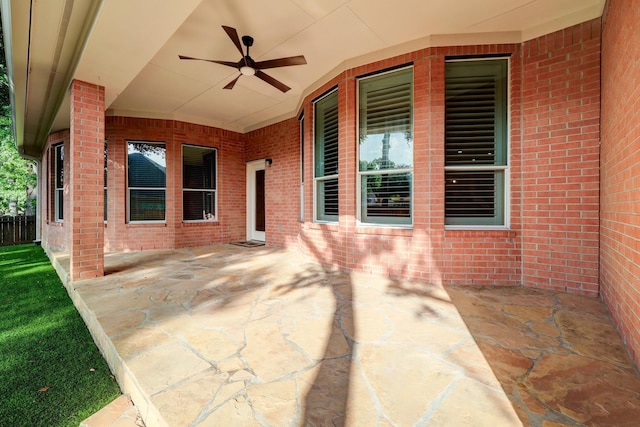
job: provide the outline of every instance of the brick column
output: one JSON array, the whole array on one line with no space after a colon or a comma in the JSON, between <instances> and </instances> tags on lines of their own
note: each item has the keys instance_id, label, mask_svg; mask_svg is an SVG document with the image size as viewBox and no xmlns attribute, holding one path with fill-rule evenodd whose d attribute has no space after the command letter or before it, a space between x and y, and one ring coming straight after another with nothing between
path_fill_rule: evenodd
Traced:
<instances>
[{"instance_id":1,"label":"brick column","mask_svg":"<svg viewBox=\"0 0 640 427\"><path fill-rule=\"evenodd\" d=\"M104 176L103 172L104 152L104 87L74 80L71 85L71 107L69 157L69 195L70 205L69 214L65 213L65 223L68 228L68 239L70 258L70 276L72 280L102 276L104 272L104 215L103 206Z\"/></svg>"}]
</instances>

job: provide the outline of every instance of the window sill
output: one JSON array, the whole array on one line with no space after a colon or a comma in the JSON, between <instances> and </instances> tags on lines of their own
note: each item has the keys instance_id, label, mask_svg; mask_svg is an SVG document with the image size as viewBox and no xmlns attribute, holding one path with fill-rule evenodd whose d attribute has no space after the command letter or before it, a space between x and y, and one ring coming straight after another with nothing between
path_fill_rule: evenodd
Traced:
<instances>
[{"instance_id":1,"label":"window sill","mask_svg":"<svg viewBox=\"0 0 640 427\"><path fill-rule=\"evenodd\" d=\"M507 226L494 226L488 225L484 226L480 225L475 226L473 225L445 225L445 231L459 231L457 230L464 231L510 231L510 228Z\"/></svg>"},{"instance_id":2,"label":"window sill","mask_svg":"<svg viewBox=\"0 0 640 427\"><path fill-rule=\"evenodd\" d=\"M151 227L167 227L167 226L166 222L135 222L131 223L126 223L127 228Z\"/></svg>"},{"instance_id":3,"label":"window sill","mask_svg":"<svg viewBox=\"0 0 640 427\"><path fill-rule=\"evenodd\" d=\"M211 226L216 226L220 224L218 220L217 219L215 220L210 220L188 221L182 221L182 226L185 227L191 227L206 226L210 225Z\"/></svg>"},{"instance_id":4,"label":"window sill","mask_svg":"<svg viewBox=\"0 0 640 427\"><path fill-rule=\"evenodd\" d=\"M306 224L308 229L322 230L326 230L334 232L337 232L339 229L339 224L336 222L308 222L304 224Z\"/></svg>"},{"instance_id":5,"label":"window sill","mask_svg":"<svg viewBox=\"0 0 640 427\"><path fill-rule=\"evenodd\" d=\"M402 236L411 236L413 233L413 225L385 224L374 224L358 223L355 229L355 234L381 235Z\"/></svg>"},{"instance_id":6,"label":"window sill","mask_svg":"<svg viewBox=\"0 0 640 427\"><path fill-rule=\"evenodd\" d=\"M506 227L460 227L460 226L453 228L448 225L445 229L445 235L450 237L469 238L478 237L501 238L515 238L516 232Z\"/></svg>"}]
</instances>

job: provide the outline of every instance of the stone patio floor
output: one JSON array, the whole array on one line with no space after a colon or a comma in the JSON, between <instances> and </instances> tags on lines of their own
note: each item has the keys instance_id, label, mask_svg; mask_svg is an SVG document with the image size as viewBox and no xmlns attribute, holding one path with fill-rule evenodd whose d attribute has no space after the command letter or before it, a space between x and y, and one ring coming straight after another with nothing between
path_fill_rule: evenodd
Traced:
<instances>
[{"instance_id":1,"label":"stone patio floor","mask_svg":"<svg viewBox=\"0 0 640 427\"><path fill-rule=\"evenodd\" d=\"M124 391L133 400L147 426L491 426L640 426L640 378L629 360L622 343L601 303L597 299L533 289L506 287L444 287L327 270L291 251L265 247L243 248L228 244L190 249L110 254L105 257L106 274L103 278L67 283L70 294ZM54 254L54 263L63 276L69 269L65 254Z\"/></svg>"}]
</instances>

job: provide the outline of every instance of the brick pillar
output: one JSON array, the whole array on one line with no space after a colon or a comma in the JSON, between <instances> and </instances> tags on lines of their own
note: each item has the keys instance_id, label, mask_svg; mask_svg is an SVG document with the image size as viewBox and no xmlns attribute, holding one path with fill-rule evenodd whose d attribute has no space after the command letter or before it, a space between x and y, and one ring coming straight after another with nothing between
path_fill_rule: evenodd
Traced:
<instances>
[{"instance_id":1,"label":"brick pillar","mask_svg":"<svg viewBox=\"0 0 640 427\"><path fill-rule=\"evenodd\" d=\"M74 80L71 85L71 107L69 158L69 195L70 205L69 214L65 213L65 223L68 228L68 239L70 258L70 276L72 280L102 276L104 272L104 215L103 206L104 176L103 172L104 152L104 87Z\"/></svg>"}]
</instances>

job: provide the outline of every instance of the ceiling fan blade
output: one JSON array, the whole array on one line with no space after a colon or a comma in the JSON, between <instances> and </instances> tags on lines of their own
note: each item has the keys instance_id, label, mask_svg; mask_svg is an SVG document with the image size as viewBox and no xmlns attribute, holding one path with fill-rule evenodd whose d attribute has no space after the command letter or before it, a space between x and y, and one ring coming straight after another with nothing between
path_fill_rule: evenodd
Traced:
<instances>
[{"instance_id":1,"label":"ceiling fan blade","mask_svg":"<svg viewBox=\"0 0 640 427\"><path fill-rule=\"evenodd\" d=\"M243 74L239 74L237 77L226 85L225 85L223 89L231 89L233 88L235 84L242 75Z\"/></svg>"},{"instance_id":2,"label":"ceiling fan blade","mask_svg":"<svg viewBox=\"0 0 640 427\"><path fill-rule=\"evenodd\" d=\"M256 72L255 76L266 82L270 84L284 93L291 89L289 87L270 76L263 72L259 70L256 70Z\"/></svg>"},{"instance_id":3,"label":"ceiling fan blade","mask_svg":"<svg viewBox=\"0 0 640 427\"><path fill-rule=\"evenodd\" d=\"M230 27L226 26L223 25L222 27L239 51L244 58L245 55L242 48L242 46L238 34L235 28Z\"/></svg>"},{"instance_id":4,"label":"ceiling fan blade","mask_svg":"<svg viewBox=\"0 0 640 427\"><path fill-rule=\"evenodd\" d=\"M224 61L213 60L200 58L192 57L182 55L178 55L181 60L193 60L204 61L223 65L235 68L239 68L239 66L237 62Z\"/></svg>"},{"instance_id":5,"label":"ceiling fan blade","mask_svg":"<svg viewBox=\"0 0 640 427\"><path fill-rule=\"evenodd\" d=\"M241 65L239 63L235 62L226 61L212 60L207 60L210 62L227 66L239 69Z\"/></svg>"},{"instance_id":6,"label":"ceiling fan blade","mask_svg":"<svg viewBox=\"0 0 640 427\"><path fill-rule=\"evenodd\" d=\"M302 54L298 56L290 57L256 62L254 65L254 68L259 69L265 69L297 65L303 65L307 63L305 58Z\"/></svg>"}]
</instances>

